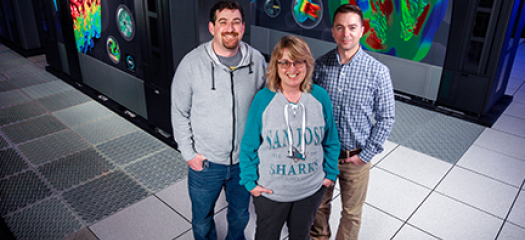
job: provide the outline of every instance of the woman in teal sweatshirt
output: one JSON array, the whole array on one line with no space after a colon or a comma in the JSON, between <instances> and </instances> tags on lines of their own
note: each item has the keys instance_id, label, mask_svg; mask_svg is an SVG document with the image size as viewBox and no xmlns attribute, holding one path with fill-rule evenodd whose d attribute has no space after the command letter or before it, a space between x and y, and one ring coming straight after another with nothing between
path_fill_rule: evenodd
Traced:
<instances>
[{"instance_id":1,"label":"woman in teal sweatshirt","mask_svg":"<svg viewBox=\"0 0 525 240\"><path fill-rule=\"evenodd\" d=\"M240 184L245 186L252 194L257 217L257 225L255 239L279 239L282 227L286 221L289 232L289 239L309 239L310 227L327 187L334 183L339 172L337 159L339 155L340 147L337 132L334 121L331 101L326 91L313 83L311 79L314 66L314 59L308 46L301 38L293 36L285 36L275 45L267 70L267 86L257 93L250 107L246 127L241 144L240 160L241 176Z\"/></svg>"}]
</instances>

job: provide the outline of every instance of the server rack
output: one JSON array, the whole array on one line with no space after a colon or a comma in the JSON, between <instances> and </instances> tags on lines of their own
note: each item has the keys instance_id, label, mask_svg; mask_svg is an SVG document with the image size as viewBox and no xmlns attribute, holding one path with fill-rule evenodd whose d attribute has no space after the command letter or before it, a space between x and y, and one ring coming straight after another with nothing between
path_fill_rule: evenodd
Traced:
<instances>
[{"instance_id":1,"label":"server rack","mask_svg":"<svg viewBox=\"0 0 525 240\"><path fill-rule=\"evenodd\" d=\"M32 0L2 0L0 3L0 39L3 43L24 56L31 56L41 54L43 53L43 49L40 44L33 8Z\"/></svg>"},{"instance_id":2,"label":"server rack","mask_svg":"<svg viewBox=\"0 0 525 240\"><path fill-rule=\"evenodd\" d=\"M442 78L436 104L440 107L449 108L477 118L483 118L489 115L497 116L504 108L496 108L497 105L510 103L509 96L504 95L507 86L509 74L513 64L525 18L519 18L523 11L523 1L517 0L471 0L469 1L454 1L451 26ZM490 119L486 124L491 125Z\"/></svg>"},{"instance_id":3,"label":"server rack","mask_svg":"<svg viewBox=\"0 0 525 240\"><path fill-rule=\"evenodd\" d=\"M38 31L40 43L43 48L48 66L46 67L47 71L62 75L65 74L62 78L67 78L75 82L82 82L77 52L74 43L73 31L72 26L63 23L71 22L69 15L64 14L63 9L68 7L57 0L33 0L34 14Z\"/></svg>"}]
</instances>

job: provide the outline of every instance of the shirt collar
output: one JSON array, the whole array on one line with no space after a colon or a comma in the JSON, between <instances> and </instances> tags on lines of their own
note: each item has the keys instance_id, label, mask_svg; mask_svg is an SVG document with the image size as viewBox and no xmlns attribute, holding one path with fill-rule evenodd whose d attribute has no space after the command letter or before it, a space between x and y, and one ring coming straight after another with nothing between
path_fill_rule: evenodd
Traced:
<instances>
[{"instance_id":1,"label":"shirt collar","mask_svg":"<svg viewBox=\"0 0 525 240\"><path fill-rule=\"evenodd\" d=\"M355 54L350 61L346 64L345 65L348 65L356 59L360 57L361 56L363 51L361 47L360 46L358 50ZM335 56L336 54L337 62L340 64L338 65L342 65L344 64L341 64L340 57L338 53L337 48L333 51L335 51Z\"/></svg>"}]
</instances>

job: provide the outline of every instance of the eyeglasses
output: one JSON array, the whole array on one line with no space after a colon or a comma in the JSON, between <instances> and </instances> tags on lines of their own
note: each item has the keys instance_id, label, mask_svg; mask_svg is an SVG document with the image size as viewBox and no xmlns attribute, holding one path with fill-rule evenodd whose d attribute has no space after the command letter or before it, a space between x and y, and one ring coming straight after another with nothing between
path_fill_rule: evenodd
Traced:
<instances>
[{"instance_id":1,"label":"eyeglasses","mask_svg":"<svg viewBox=\"0 0 525 240\"><path fill-rule=\"evenodd\" d=\"M292 65L297 68L301 68L305 66L306 62L306 60L296 60L292 62L290 61L284 60L282 61L277 61L277 64L282 67L282 68L287 69Z\"/></svg>"}]
</instances>

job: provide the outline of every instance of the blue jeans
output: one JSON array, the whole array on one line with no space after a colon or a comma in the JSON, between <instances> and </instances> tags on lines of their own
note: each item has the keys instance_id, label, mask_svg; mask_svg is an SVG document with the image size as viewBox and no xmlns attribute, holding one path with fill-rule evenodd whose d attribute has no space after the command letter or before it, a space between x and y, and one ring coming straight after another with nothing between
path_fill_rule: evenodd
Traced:
<instances>
[{"instance_id":1,"label":"blue jeans","mask_svg":"<svg viewBox=\"0 0 525 240\"><path fill-rule=\"evenodd\" d=\"M215 240L217 237L214 220L214 208L223 186L225 190L226 200L228 204L227 216L228 226L227 240L244 240L244 230L249 220L249 213L248 211L250 198L250 194L245 188L239 184L240 176L240 171L239 164L233 165L225 165L213 163L206 160L203 164L203 171L196 171L188 167L188 188L190 197L192 204L192 223L194 239L199 240Z\"/></svg>"}]
</instances>

